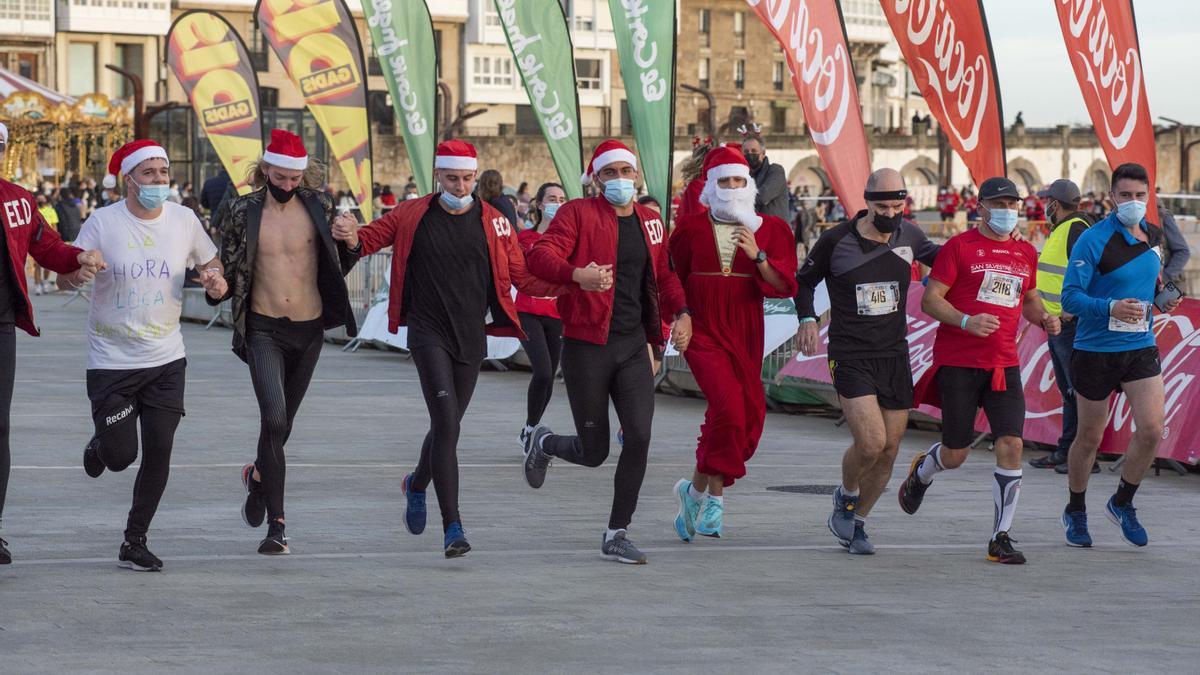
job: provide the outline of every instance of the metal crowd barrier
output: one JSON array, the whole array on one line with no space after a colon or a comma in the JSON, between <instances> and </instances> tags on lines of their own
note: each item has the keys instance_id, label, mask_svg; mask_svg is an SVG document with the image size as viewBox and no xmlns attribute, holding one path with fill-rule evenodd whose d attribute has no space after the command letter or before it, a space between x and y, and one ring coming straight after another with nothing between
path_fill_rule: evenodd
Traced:
<instances>
[{"instance_id":1,"label":"metal crowd barrier","mask_svg":"<svg viewBox=\"0 0 1200 675\"><path fill-rule=\"evenodd\" d=\"M387 287L387 272L390 268L392 256L392 251L388 249L371 255L361 260L357 264L345 278L351 306L360 325L365 318L368 311L375 301L376 296L379 292Z\"/></svg>"}]
</instances>

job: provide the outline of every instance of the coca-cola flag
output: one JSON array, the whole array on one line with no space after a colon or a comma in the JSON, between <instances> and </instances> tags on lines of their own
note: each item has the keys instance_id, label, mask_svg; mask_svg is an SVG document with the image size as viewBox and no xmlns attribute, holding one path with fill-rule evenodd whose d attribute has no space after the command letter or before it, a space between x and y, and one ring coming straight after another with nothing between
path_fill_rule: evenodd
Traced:
<instances>
[{"instance_id":1,"label":"coca-cola flag","mask_svg":"<svg viewBox=\"0 0 1200 675\"><path fill-rule=\"evenodd\" d=\"M1131 0L1057 0L1056 6L1068 56L1076 75L1097 136L1111 168L1126 162L1135 162L1145 167L1149 174L1151 191L1147 212L1153 220L1157 220L1155 199L1156 149L1153 125L1146 96L1138 38Z\"/></svg>"},{"instance_id":2,"label":"coca-cola flag","mask_svg":"<svg viewBox=\"0 0 1200 675\"><path fill-rule=\"evenodd\" d=\"M1000 93L982 0L880 0L884 12L922 95L952 146L962 159L976 184L980 184L988 178L1007 175Z\"/></svg>"},{"instance_id":3,"label":"coca-cola flag","mask_svg":"<svg viewBox=\"0 0 1200 675\"><path fill-rule=\"evenodd\" d=\"M828 175L834 191L849 214L866 208L863 193L870 170L870 158L857 93L857 83L847 43L840 6L837 0L745 0L782 46L792 80L803 110L807 128Z\"/></svg>"}]
</instances>

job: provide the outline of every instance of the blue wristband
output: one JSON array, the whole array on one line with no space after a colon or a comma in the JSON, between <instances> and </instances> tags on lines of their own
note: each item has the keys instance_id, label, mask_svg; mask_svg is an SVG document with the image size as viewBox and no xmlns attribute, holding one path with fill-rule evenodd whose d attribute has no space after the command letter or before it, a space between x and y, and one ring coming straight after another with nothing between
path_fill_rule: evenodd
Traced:
<instances>
[{"instance_id":1,"label":"blue wristband","mask_svg":"<svg viewBox=\"0 0 1200 675\"><path fill-rule=\"evenodd\" d=\"M967 314L964 313L960 323L960 329L965 330L968 322L971 317Z\"/></svg>"},{"instance_id":2,"label":"blue wristband","mask_svg":"<svg viewBox=\"0 0 1200 675\"><path fill-rule=\"evenodd\" d=\"M816 319L812 317L804 317L799 320L801 324L808 323L815 323Z\"/></svg>"}]
</instances>

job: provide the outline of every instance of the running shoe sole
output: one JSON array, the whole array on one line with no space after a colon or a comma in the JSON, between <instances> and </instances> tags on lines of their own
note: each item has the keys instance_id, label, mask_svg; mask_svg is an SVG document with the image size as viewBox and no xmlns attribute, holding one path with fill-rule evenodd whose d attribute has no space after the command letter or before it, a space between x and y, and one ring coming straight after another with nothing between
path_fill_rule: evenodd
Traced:
<instances>
[{"instance_id":1,"label":"running shoe sole","mask_svg":"<svg viewBox=\"0 0 1200 675\"><path fill-rule=\"evenodd\" d=\"M1140 548L1144 547L1148 544L1139 544L1131 541L1126 537L1125 532L1120 520L1106 505L1105 514L1108 520L1117 526L1121 534L1122 540L1127 544L1136 548Z\"/></svg>"},{"instance_id":2,"label":"running shoe sole","mask_svg":"<svg viewBox=\"0 0 1200 675\"><path fill-rule=\"evenodd\" d=\"M905 479L905 483L914 475L921 462L923 462L928 453L919 453L910 464L910 470ZM909 515L913 515L919 510L919 506L912 511L908 511L904 505L903 495L905 494L903 482L898 491L898 500L901 507L902 511Z\"/></svg>"},{"instance_id":3,"label":"running shoe sole","mask_svg":"<svg viewBox=\"0 0 1200 675\"><path fill-rule=\"evenodd\" d=\"M990 552L987 556L987 560L1000 564L1013 565L1022 565L1027 563L1024 557L1009 557L993 556Z\"/></svg>"},{"instance_id":4,"label":"running shoe sole","mask_svg":"<svg viewBox=\"0 0 1200 675\"><path fill-rule=\"evenodd\" d=\"M848 549L850 545L851 540L841 538L834 529L833 522L835 514L831 513L827 520L827 526L829 530L841 546Z\"/></svg>"},{"instance_id":5,"label":"running shoe sole","mask_svg":"<svg viewBox=\"0 0 1200 675\"><path fill-rule=\"evenodd\" d=\"M122 568L142 572L154 572L161 571L161 566L145 567L131 561L123 561L119 560L117 564Z\"/></svg>"},{"instance_id":6,"label":"running shoe sole","mask_svg":"<svg viewBox=\"0 0 1200 675\"><path fill-rule=\"evenodd\" d=\"M445 549L444 554L447 559L462 557L471 550L470 544L464 540L459 540L461 541L452 542L450 546Z\"/></svg>"},{"instance_id":7,"label":"running shoe sole","mask_svg":"<svg viewBox=\"0 0 1200 675\"><path fill-rule=\"evenodd\" d=\"M259 554L273 556L290 555L290 546L285 543L281 544L274 540L261 542L258 552ZM263 550L264 548L269 543L280 548L274 550L270 549Z\"/></svg>"},{"instance_id":8,"label":"running shoe sole","mask_svg":"<svg viewBox=\"0 0 1200 675\"><path fill-rule=\"evenodd\" d=\"M686 525L686 511L684 497L681 491L681 485L688 483L687 478L678 480L673 489L673 495L679 504L679 510L674 522L674 526L677 534L683 542L690 543L692 539L693 534L688 532Z\"/></svg>"},{"instance_id":9,"label":"running shoe sole","mask_svg":"<svg viewBox=\"0 0 1200 675\"><path fill-rule=\"evenodd\" d=\"M623 564L640 565L648 564L645 559L636 560L627 558L617 554L602 554L602 558L609 561L615 561Z\"/></svg>"},{"instance_id":10,"label":"running shoe sole","mask_svg":"<svg viewBox=\"0 0 1200 675\"><path fill-rule=\"evenodd\" d=\"M1068 538L1066 538L1067 532L1069 528L1069 520L1065 512L1061 517L1061 522L1064 529L1064 536L1066 539L1066 543L1068 546L1080 548L1091 548L1093 543L1077 543L1073 542Z\"/></svg>"}]
</instances>

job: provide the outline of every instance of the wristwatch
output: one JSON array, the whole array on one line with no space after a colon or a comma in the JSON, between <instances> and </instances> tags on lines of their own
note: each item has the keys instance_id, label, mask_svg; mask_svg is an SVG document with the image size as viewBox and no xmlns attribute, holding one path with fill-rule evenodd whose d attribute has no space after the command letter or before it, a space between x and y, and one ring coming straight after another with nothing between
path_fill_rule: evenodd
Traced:
<instances>
[{"instance_id":1,"label":"wristwatch","mask_svg":"<svg viewBox=\"0 0 1200 675\"><path fill-rule=\"evenodd\" d=\"M766 252L760 249L754 260L756 264L761 264L767 260Z\"/></svg>"}]
</instances>

